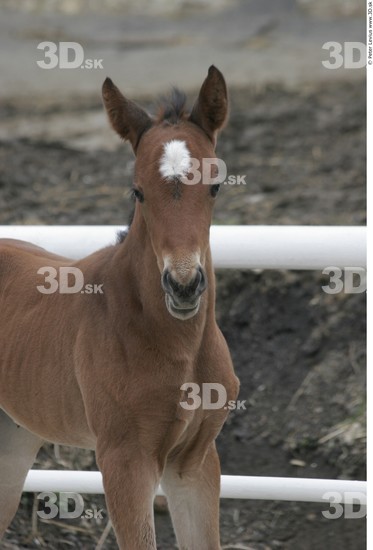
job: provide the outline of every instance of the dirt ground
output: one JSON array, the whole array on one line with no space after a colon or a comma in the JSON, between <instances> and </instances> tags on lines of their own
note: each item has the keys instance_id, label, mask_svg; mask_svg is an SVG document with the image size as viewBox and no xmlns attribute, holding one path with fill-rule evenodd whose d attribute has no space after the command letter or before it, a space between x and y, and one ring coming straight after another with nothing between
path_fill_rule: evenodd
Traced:
<instances>
[{"instance_id":1,"label":"dirt ground","mask_svg":"<svg viewBox=\"0 0 373 550\"><path fill-rule=\"evenodd\" d=\"M365 294L325 294L320 287L327 282L319 272L252 271L218 270L217 312L219 323L227 339L241 384L240 398L245 400L247 408L232 413L218 440L223 474L359 479L365 479ZM295 92L276 85L232 91L230 123L221 137L217 154L227 161L229 174L246 174L246 185L223 188L217 202L214 224L293 224L360 225L365 223L365 96L363 84L357 82L333 83L304 86ZM132 206L129 196L133 160L128 146L118 144L116 151L89 151L39 139L6 139L0 145L0 224L125 224ZM221 532L224 549L359 550L365 548L365 519L325 519L321 512L329 508L324 504L223 500L221 504ZM37 510L33 494L24 494L20 508L0 548L5 550L44 547L50 550L66 548L94 549L107 522L106 512L102 520L38 521L39 538L31 535L31 519ZM93 453L60 447L57 459L53 446L47 445L41 450L36 467L53 468L96 469ZM156 518L158 547L163 550L176 548L168 513L157 511ZM92 99L60 107L67 117L101 110L99 101ZM29 105L8 102L1 108L1 121L28 116ZM46 117L56 113L57 106L32 105L32 115ZM102 497L92 495L85 498L86 508L106 508ZM115 539L111 531L103 547L115 549Z\"/></svg>"}]
</instances>

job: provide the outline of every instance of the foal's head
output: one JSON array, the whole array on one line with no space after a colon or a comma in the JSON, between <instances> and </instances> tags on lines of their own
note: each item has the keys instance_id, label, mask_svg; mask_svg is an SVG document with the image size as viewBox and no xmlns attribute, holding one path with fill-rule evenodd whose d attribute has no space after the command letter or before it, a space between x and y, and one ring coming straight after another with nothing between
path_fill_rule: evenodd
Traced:
<instances>
[{"instance_id":1,"label":"foal's head","mask_svg":"<svg viewBox=\"0 0 373 550\"><path fill-rule=\"evenodd\" d=\"M134 186L134 194L137 201L135 219L142 217L150 238L161 276L161 283L165 293L167 309L172 316L183 320L191 318L199 312L201 296L207 285L205 265L209 242L209 232L214 201L220 185L213 183L215 174L202 172L203 159L214 159L217 133L224 124L227 114L227 93L224 78L216 68L212 65L202 86L197 100L190 114L185 113L184 96L179 92L175 92L169 104L165 104L156 118L152 118L135 103L125 98L109 78L103 84L103 99L112 127L124 139L130 141L136 156Z\"/></svg>"}]
</instances>

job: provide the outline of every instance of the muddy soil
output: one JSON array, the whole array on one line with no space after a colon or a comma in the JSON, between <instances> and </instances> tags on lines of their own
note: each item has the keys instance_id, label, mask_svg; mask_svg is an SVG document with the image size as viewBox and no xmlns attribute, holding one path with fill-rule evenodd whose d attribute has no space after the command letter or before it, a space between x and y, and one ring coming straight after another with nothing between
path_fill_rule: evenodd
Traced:
<instances>
[{"instance_id":1,"label":"muddy soil","mask_svg":"<svg viewBox=\"0 0 373 550\"><path fill-rule=\"evenodd\" d=\"M217 272L217 316L230 348L241 386L240 399L245 399L246 409L232 412L218 440L223 474L360 479L365 479L365 294L325 294L320 287L327 282L319 272L251 271L226 270ZM363 83L305 85L299 91L290 91L280 86L232 91L230 123L221 137L218 154L227 161L229 173L246 175L246 186L223 186L217 202L214 224L294 224L359 225L365 223L365 97ZM116 151L97 150L89 151L44 139L13 140L9 138L0 144L0 224L125 224L132 206L129 196L133 159L128 147L119 144ZM324 504L223 500L221 506L221 531L224 548L310 550L318 549L359 550L365 548L365 519L326 519L321 513L329 507ZM34 495L24 494L20 508L0 548L94 549L107 522L103 498L95 495L85 496L86 509L104 508L103 519L37 521L38 537L31 533L31 518L37 516ZM57 456L51 444L41 450L35 468L96 468L93 453L61 447ZM156 512L158 547L164 550L177 548L167 512ZM3 120L27 115L29 106L7 103L0 112ZM96 100L78 105L76 114L102 109ZM46 109L41 105L32 107L32 115L48 116ZM102 548L116 548L112 531ZM71 115L72 108L64 105L61 113Z\"/></svg>"}]
</instances>

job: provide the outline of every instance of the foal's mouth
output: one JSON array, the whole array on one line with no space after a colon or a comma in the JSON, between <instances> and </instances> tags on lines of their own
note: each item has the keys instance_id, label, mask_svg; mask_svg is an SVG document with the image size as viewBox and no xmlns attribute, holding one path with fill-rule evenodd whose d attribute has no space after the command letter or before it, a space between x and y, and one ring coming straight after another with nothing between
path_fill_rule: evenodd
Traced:
<instances>
[{"instance_id":1,"label":"foal's mouth","mask_svg":"<svg viewBox=\"0 0 373 550\"><path fill-rule=\"evenodd\" d=\"M175 318L182 320L190 319L198 313L200 306L201 296L207 286L207 281L205 271L201 265L196 266L193 277L186 285L175 279L175 275L167 267L163 270L161 280L162 287L165 293L165 301L168 312Z\"/></svg>"},{"instance_id":2,"label":"foal's mouth","mask_svg":"<svg viewBox=\"0 0 373 550\"><path fill-rule=\"evenodd\" d=\"M193 304L187 303L183 304L179 304L175 303L174 299L170 295L166 293L165 296L166 306L169 313L174 317L181 320L186 320L191 318L197 314L199 310L201 297L199 297Z\"/></svg>"}]
</instances>

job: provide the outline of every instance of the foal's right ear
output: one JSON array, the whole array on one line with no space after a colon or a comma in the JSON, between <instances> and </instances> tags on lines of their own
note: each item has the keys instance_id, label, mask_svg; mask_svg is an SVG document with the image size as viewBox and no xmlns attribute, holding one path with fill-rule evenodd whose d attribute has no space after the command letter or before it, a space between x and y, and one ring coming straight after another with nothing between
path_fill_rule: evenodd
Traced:
<instances>
[{"instance_id":1,"label":"foal's right ear","mask_svg":"<svg viewBox=\"0 0 373 550\"><path fill-rule=\"evenodd\" d=\"M102 91L103 102L109 118L111 125L123 140L129 140L135 153L142 134L152 125L152 120L148 114L140 107L136 103L125 98L119 90L114 84L110 78L106 78L103 84Z\"/></svg>"},{"instance_id":2,"label":"foal's right ear","mask_svg":"<svg viewBox=\"0 0 373 550\"><path fill-rule=\"evenodd\" d=\"M202 128L215 145L218 131L223 127L226 121L228 112L228 99L226 83L222 74L213 64L208 70L208 74L200 90L199 95L190 115L190 120Z\"/></svg>"}]
</instances>

